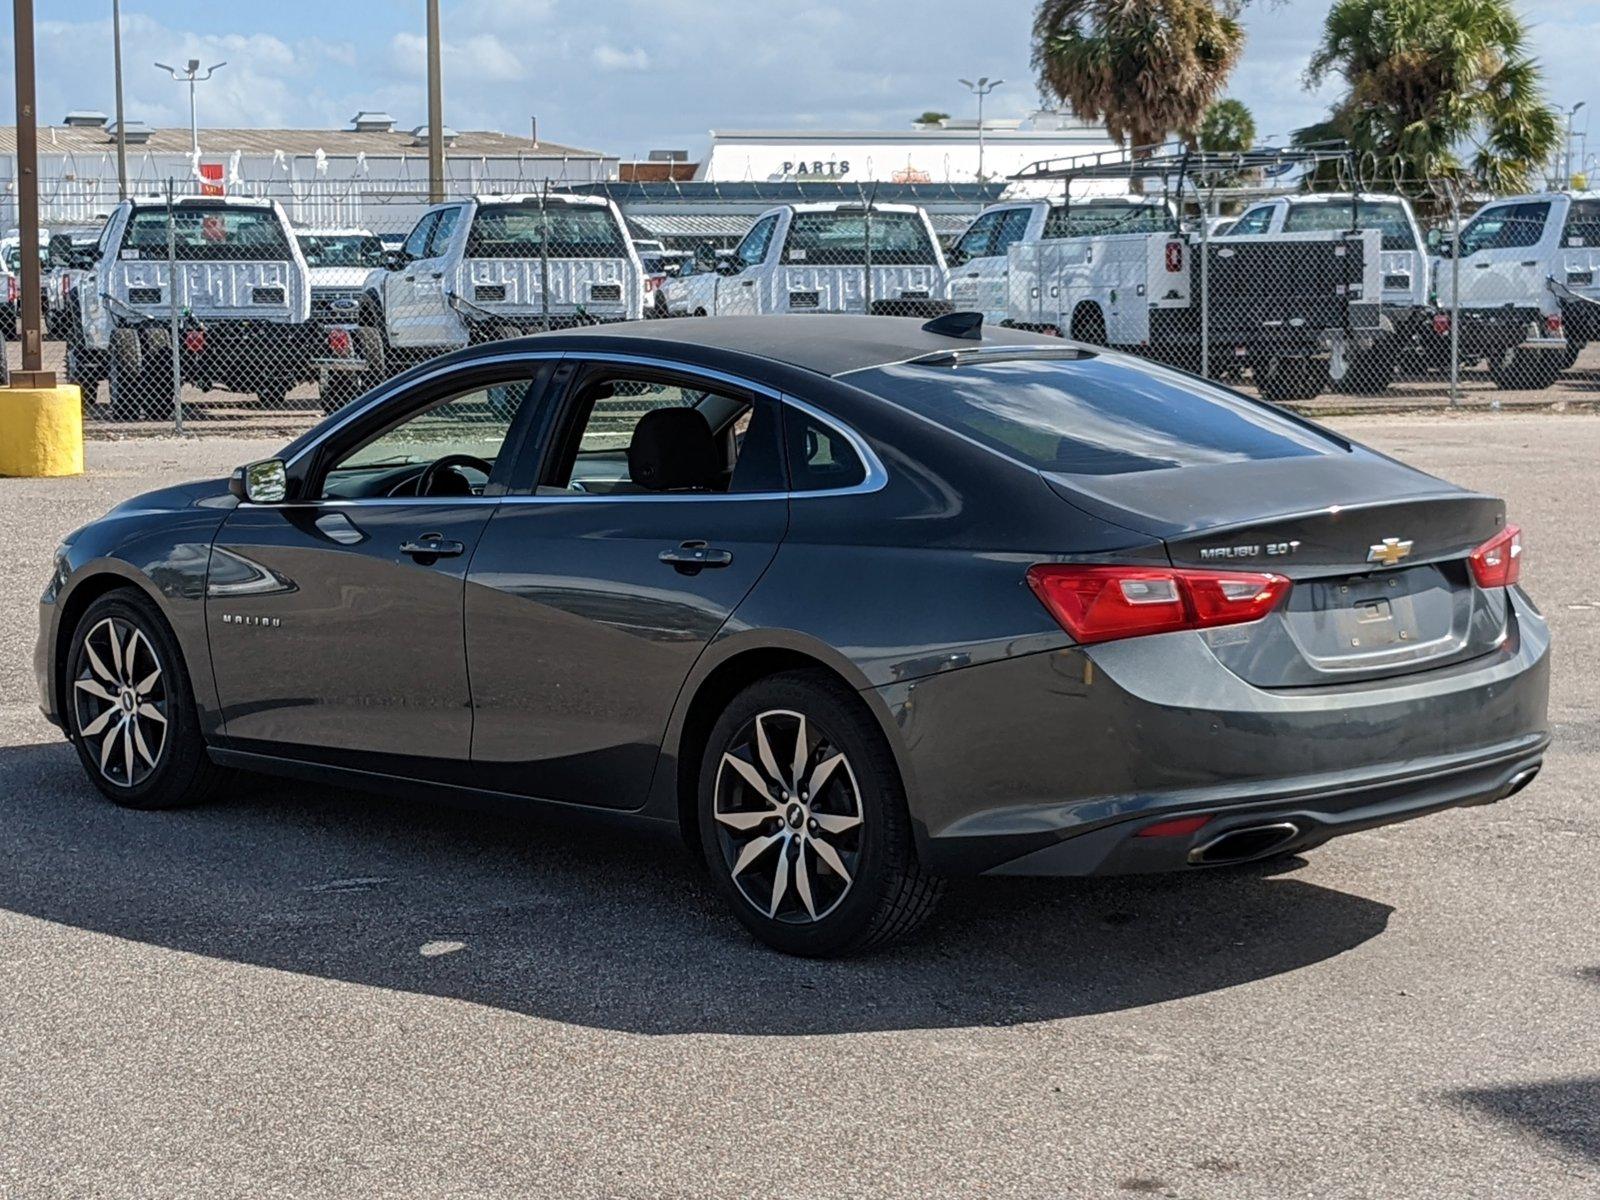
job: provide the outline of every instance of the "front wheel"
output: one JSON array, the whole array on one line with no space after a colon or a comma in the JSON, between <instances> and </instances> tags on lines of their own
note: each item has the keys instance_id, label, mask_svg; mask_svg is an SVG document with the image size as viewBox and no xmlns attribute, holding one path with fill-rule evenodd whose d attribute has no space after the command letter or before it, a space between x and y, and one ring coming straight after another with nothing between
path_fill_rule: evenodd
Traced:
<instances>
[{"instance_id":1,"label":"front wheel","mask_svg":"<svg viewBox=\"0 0 1600 1200\"><path fill-rule=\"evenodd\" d=\"M227 773L211 761L201 736L194 700L176 642L152 600L130 589L119 589L93 602L78 623L71 642L61 702L65 724L91 782L113 802L128 808L153 809L183 806L205 800L223 783Z\"/></svg>"},{"instance_id":2,"label":"front wheel","mask_svg":"<svg viewBox=\"0 0 1600 1200\"><path fill-rule=\"evenodd\" d=\"M923 872L916 858L902 785L891 753L858 696L824 673L803 671L778 675L755 683L735 697L712 730L700 766L698 808L702 849L714 879L740 922L764 943L788 954L828 958L882 945L911 933L931 914L941 889L940 880Z\"/></svg>"}]
</instances>

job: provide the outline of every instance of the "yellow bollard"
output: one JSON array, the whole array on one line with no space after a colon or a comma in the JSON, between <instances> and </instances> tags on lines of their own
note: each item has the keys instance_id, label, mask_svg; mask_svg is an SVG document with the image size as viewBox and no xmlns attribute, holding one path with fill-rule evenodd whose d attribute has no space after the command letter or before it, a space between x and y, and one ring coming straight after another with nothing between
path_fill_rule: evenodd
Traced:
<instances>
[{"instance_id":1,"label":"yellow bollard","mask_svg":"<svg viewBox=\"0 0 1600 1200\"><path fill-rule=\"evenodd\" d=\"M66 384L48 388L0 387L0 475L33 477L77 475L83 472L83 439L81 394L78 385Z\"/></svg>"}]
</instances>

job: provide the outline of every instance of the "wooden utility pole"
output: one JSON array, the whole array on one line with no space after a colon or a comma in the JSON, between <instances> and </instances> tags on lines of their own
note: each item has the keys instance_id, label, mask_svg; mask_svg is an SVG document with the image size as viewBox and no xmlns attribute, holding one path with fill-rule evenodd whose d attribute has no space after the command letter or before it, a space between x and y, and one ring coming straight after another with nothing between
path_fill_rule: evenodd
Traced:
<instances>
[{"instance_id":1,"label":"wooden utility pole","mask_svg":"<svg viewBox=\"0 0 1600 1200\"><path fill-rule=\"evenodd\" d=\"M428 142L430 203L439 203L445 199L444 146L443 142L442 87L439 0L427 0L427 42Z\"/></svg>"},{"instance_id":2,"label":"wooden utility pole","mask_svg":"<svg viewBox=\"0 0 1600 1200\"><path fill-rule=\"evenodd\" d=\"M122 66L120 22L120 0L113 0L114 83L115 91L115 108L119 199L126 199L128 194Z\"/></svg>"},{"instance_id":3,"label":"wooden utility pole","mask_svg":"<svg viewBox=\"0 0 1600 1200\"><path fill-rule=\"evenodd\" d=\"M17 189L20 245L21 371L12 377L12 386L27 388L54 388L54 373L42 370L42 356L38 194L39 195L35 74L33 0L14 0L14 28L17 134Z\"/></svg>"}]
</instances>

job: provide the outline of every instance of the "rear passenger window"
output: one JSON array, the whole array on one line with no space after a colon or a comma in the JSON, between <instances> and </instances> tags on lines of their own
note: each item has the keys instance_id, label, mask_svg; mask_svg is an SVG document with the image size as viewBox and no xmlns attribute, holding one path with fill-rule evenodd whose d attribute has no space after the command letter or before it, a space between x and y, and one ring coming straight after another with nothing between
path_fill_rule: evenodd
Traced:
<instances>
[{"instance_id":1,"label":"rear passenger window","mask_svg":"<svg viewBox=\"0 0 1600 1200\"><path fill-rule=\"evenodd\" d=\"M785 435L791 490L799 493L847 488L861 484L866 478L865 465L850 443L840 432L791 406L785 409Z\"/></svg>"}]
</instances>

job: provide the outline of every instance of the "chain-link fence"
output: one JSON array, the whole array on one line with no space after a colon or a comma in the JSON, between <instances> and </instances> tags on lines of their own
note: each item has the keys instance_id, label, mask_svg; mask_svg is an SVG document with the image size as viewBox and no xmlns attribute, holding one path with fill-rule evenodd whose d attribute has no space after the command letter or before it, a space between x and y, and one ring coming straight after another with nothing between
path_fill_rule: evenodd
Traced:
<instances>
[{"instance_id":1,"label":"chain-link fence","mask_svg":"<svg viewBox=\"0 0 1600 1200\"><path fill-rule=\"evenodd\" d=\"M470 344L601 322L740 314L843 312L927 317L956 309L981 311L987 324L1045 331L1146 355L1286 403L1524 403L1600 395L1600 359L1588 345L1600 331L1600 200L1564 193L1497 201L1463 196L1446 186L1353 187L1337 178L1277 187L1270 178L1210 178L1169 193L1156 188L988 185L682 184L486 185L436 205L411 188L337 197L321 192L222 198L196 180L95 210L85 197L55 196L42 257L47 366L82 387L87 421L99 428L286 431L306 426L407 366ZM15 337L16 249L7 247L5 329Z\"/></svg>"}]
</instances>

